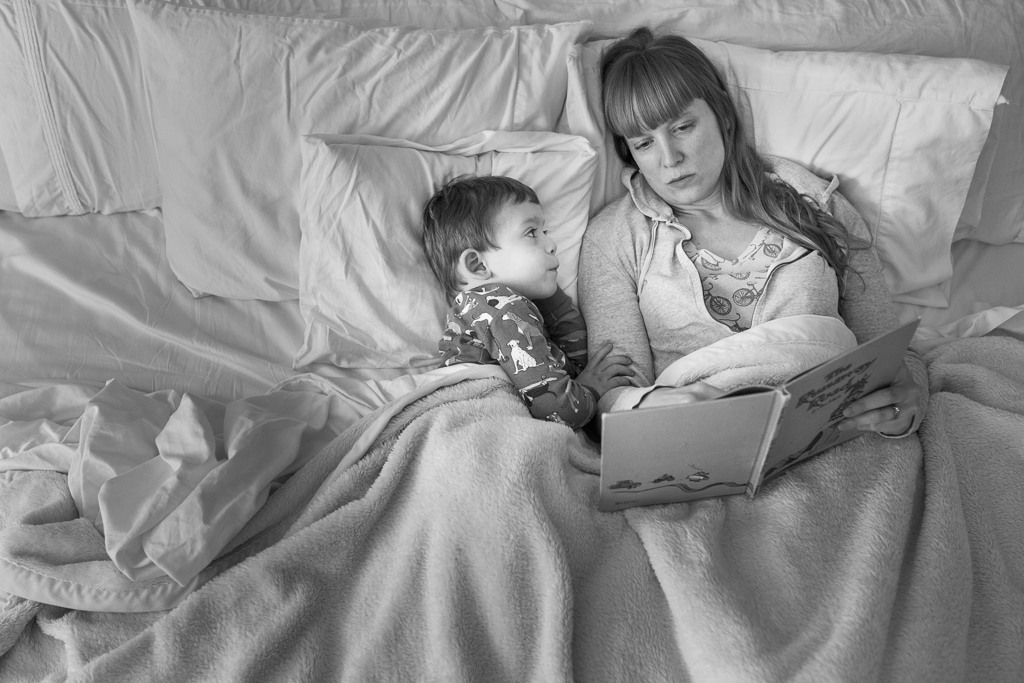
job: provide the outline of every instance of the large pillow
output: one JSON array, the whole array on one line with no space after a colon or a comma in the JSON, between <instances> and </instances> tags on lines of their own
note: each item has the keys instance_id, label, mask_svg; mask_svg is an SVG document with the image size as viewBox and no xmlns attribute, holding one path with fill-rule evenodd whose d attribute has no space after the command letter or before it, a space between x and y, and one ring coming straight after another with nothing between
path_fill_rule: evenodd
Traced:
<instances>
[{"instance_id":1,"label":"large pillow","mask_svg":"<svg viewBox=\"0 0 1024 683\"><path fill-rule=\"evenodd\" d=\"M861 212L874 236L890 290L899 302L941 307L947 302L941 285L952 276L950 248L979 154L985 142L1006 69L980 61L861 53L779 52L694 40L720 69L761 152L797 161L822 177L840 176L840 191ZM612 40L589 43L576 49L570 57L570 83L565 116L559 130L588 137L599 154L593 211L625 191L620 181L622 165L615 153L601 113L600 57Z\"/></svg>"},{"instance_id":2,"label":"large pillow","mask_svg":"<svg viewBox=\"0 0 1024 683\"><path fill-rule=\"evenodd\" d=\"M444 292L427 264L422 244L422 211L427 200L448 177L462 174L511 176L531 186L538 195L560 262L558 284L575 299L578 255L587 220L596 154L584 138L548 133L485 132L448 145L433 147L397 140L357 136L310 136L302 139L302 218L300 307L306 322L304 343L295 360L295 368L318 362L351 368L431 368L439 365L438 344L448 303Z\"/></svg>"},{"instance_id":3,"label":"large pillow","mask_svg":"<svg viewBox=\"0 0 1024 683\"><path fill-rule=\"evenodd\" d=\"M404 25L432 29L460 29L493 26L508 26L519 23L502 11L494 0L177 0L180 4L237 9L284 16L343 19L347 23L363 28Z\"/></svg>"},{"instance_id":4,"label":"large pillow","mask_svg":"<svg viewBox=\"0 0 1024 683\"><path fill-rule=\"evenodd\" d=\"M0 139L19 209L27 216L78 214L92 211L109 212L150 208L158 203L159 195L152 135L142 94L143 84L130 23L124 3L69 0L0 0L0 125Z\"/></svg>"},{"instance_id":5,"label":"large pillow","mask_svg":"<svg viewBox=\"0 0 1024 683\"><path fill-rule=\"evenodd\" d=\"M159 163L168 259L177 277L195 294L278 300L298 297L298 194L301 165L299 135L324 131L381 135L434 145L451 142L479 130L553 130L565 100L567 50L588 31L589 24L456 30L431 30L401 27L360 30L339 21L285 17L185 6L161 0L136 0L131 7L151 103Z\"/></svg>"},{"instance_id":6,"label":"large pillow","mask_svg":"<svg viewBox=\"0 0 1024 683\"><path fill-rule=\"evenodd\" d=\"M125 211L157 207L161 198L156 157L135 36L125 0L0 0L0 131L0 141L9 165L12 188L0 187L0 207L33 216ZM182 0L183 4L258 11L294 16L339 18L362 27L403 24L434 28L466 28L510 23L491 0ZM216 59L230 59L230 53L222 53Z\"/></svg>"},{"instance_id":7,"label":"large pillow","mask_svg":"<svg viewBox=\"0 0 1024 683\"><path fill-rule=\"evenodd\" d=\"M998 244L1024 240L1024 96L1024 3L1019 0L928 0L924 2L897 2L890 0L704 0L698 3L681 3L677 0L498 0L505 11L525 23L545 23L586 19L594 22L594 38L618 37L640 24L701 39L775 50L849 51L971 58L1011 66L1002 91L1008 102L997 110L968 193L956 236Z\"/></svg>"}]
</instances>

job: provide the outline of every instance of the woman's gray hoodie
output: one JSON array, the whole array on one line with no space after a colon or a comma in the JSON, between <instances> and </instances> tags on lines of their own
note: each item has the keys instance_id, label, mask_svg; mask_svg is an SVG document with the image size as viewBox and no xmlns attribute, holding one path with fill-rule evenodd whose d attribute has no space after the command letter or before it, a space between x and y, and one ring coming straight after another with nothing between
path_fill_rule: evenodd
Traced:
<instances>
[{"instance_id":1,"label":"woman's gray hoodie","mask_svg":"<svg viewBox=\"0 0 1024 683\"><path fill-rule=\"evenodd\" d=\"M605 207L591 221L584 236L580 260L578 289L581 309L588 328L590 356L603 342L613 341L615 353L626 354L633 360L639 386L650 386L658 374L677 359L733 333L727 326L714 320L706 309L698 272L679 246L690 234L674 220L672 209L651 189L635 169L625 169L622 178L629 192ZM874 247L853 250L849 260L854 272L847 276L845 296L840 303L835 273L820 255L791 244L775 263L754 312L752 324L789 315L814 314L842 318L861 344L896 327L898 322ZM856 210L836 191L839 180L825 181L794 162L772 158L775 174L842 222L853 236L871 239L866 225ZM909 350L906 362L920 387L927 391L927 374L921 356ZM607 392L598 405L605 412L632 388L623 387Z\"/></svg>"}]
</instances>

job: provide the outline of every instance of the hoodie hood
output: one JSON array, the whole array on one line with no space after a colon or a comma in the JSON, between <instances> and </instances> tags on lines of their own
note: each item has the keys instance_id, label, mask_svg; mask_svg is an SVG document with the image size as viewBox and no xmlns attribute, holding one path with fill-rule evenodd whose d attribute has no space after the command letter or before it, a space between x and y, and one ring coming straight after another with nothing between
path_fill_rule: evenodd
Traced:
<instances>
[{"instance_id":1,"label":"hoodie hood","mask_svg":"<svg viewBox=\"0 0 1024 683\"><path fill-rule=\"evenodd\" d=\"M691 239L691 233L686 227L676 221L673 209L649 185L637 168L624 167L621 176L622 182L626 187L636 208L645 216L656 223L665 223L683 232L685 241Z\"/></svg>"}]
</instances>

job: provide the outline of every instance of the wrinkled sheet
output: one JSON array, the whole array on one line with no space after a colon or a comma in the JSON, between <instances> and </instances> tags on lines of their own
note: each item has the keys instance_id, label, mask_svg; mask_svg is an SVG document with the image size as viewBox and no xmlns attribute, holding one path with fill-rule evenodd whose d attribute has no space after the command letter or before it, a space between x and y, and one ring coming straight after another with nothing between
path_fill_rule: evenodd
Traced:
<instances>
[{"instance_id":1,"label":"wrinkled sheet","mask_svg":"<svg viewBox=\"0 0 1024 683\"><path fill-rule=\"evenodd\" d=\"M5 292L0 309L0 378L7 382L50 380L94 383L97 388L114 376L127 387L146 392L171 389L225 402L266 392L280 382L297 374L291 367L291 358L300 344L303 322L296 303L234 301L215 298L195 299L175 278L164 257L162 224L159 214L133 213L30 219L14 213L1 213L0 222L0 291Z\"/></svg>"},{"instance_id":2,"label":"wrinkled sheet","mask_svg":"<svg viewBox=\"0 0 1024 683\"><path fill-rule=\"evenodd\" d=\"M224 403L172 391L143 394L111 379L100 391L83 385L49 384L34 388L0 384L0 528L0 587L13 594L44 603L91 610L144 611L169 607L231 563L208 567L263 506L269 495L338 434L378 406L388 406L379 423L421 395L466 376L498 375L496 368L464 366L411 376L392 382L350 383L347 388L310 375L292 380L264 394Z\"/></svg>"},{"instance_id":3,"label":"wrinkled sheet","mask_svg":"<svg viewBox=\"0 0 1024 683\"><path fill-rule=\"evenodd\" d=\"M124 576L137 581L168 575L183 586L210 562L265 501L276 479L292 473L337 433L326 429L331 398L323 393L278 391L225 404L171 391L142 394L112 380L85 400L79 417L67 425L44 418L15 420L5 417L30 410L32 402L47 404L54 398L72 403L90 392L82 387L50 387L22 392L0 399L0 414L5 416L1 430L0 473L42 469L67 474L67 486L79 516L103 536L107 553ZM40 539L28 536L26 542L38 546ZM85 534L86 528L76 518L73 522Z\"/></svg>"},{"instance_id":4,"label":"wrinkled sheet","mask_svg":"<svg viewBox=\"0 0 1024 683\"><path fill-rule=\"evenodd\" d=\"M915 340L923 351L955 339L980 336L996 330L1013 334L1024 340L1024 268L1020 267L1024 259L1024 243L993 245L973 240L962 240L952 244L953 276L948 284L949 296L949 307L944 309L897 304L901 320L922 319Z\"/></svg>"},{"instance_id":5,"label":"wrinkled sheet","mask_svg":"<svg viewBox=\"0 0 1024 683\"><path fill-rule=\"evenodd\" d=\"M169 389L226 403L270 391L281 382L303 375L291 367L300 345L305 324L297 301L275 302L224 299L216 297L194 298L172 273L165 257L162 221L158 213L93 214L52 218L29 218L13 213L0 211L0 349L0 377L4 382L66 381L91 384L97 389L113 377L129 388L145 392ZM351 385L352 381L398 379L404 372L342 370L328 366L315 366L317 374Z\"/></svg>"},{"instance_id":6,"label":"wrinkled sheet","mask_svg":"<svg viewBox=\"0 0 1024 683\"><path fill-rule=\"evenodd\" d=\"M273 495L258 515L263 529L288 521L274 543L256 533L237 547L262 546L164 614L126 615L39 612L38 621L0 662L0 674L31 670L26 656L56 639L65 646L70 680L169 680L192 676L221 680L545 680L1019 681L1024 673L1024 507L1019 492L1024 484L1024 345L1007 338L956 341L928 355L933 400L919 436L891 441L868 434L819 456L765 486L755 499L742 497L597 513L598 451L582 437L560 426L533 420L504 380L466 381L431 393L394 416L357 462L339 468L375 421L372 413L325 448Z\"/></svg>"}]
</instances>

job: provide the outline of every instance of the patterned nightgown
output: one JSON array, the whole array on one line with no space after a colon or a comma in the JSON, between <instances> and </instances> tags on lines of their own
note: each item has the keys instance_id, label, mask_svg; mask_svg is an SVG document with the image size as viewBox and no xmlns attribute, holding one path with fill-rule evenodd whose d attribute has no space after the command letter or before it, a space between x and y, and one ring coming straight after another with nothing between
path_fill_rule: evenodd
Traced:
<instances>
[{"instance_id":1,"label":"patterned nightgown","mask_svg":"<svg viewBox=\"0 0 1024 683\"><path fill-rule=\"evenodd\" d=\"M763 226L758 231L746 249L734 260L727 260L705 249L698 248L690 241L683 242L683 250L697 268L703 285L705 305L714 319L726 325L736 333L750 328L754 307L764 290L769 270L782 252L785 245L785 237Z\"/></svg>"}]
</instances>

